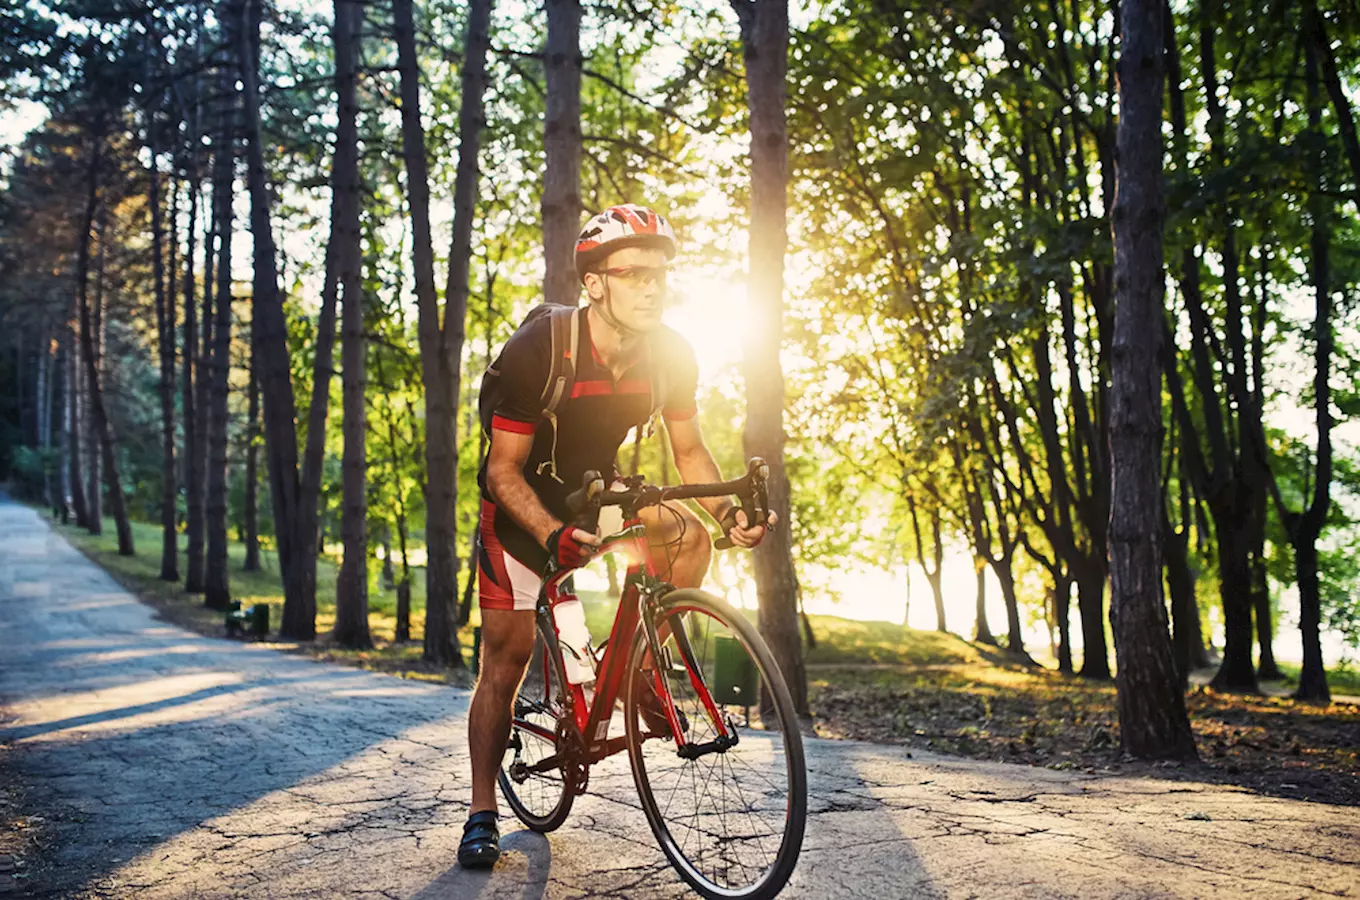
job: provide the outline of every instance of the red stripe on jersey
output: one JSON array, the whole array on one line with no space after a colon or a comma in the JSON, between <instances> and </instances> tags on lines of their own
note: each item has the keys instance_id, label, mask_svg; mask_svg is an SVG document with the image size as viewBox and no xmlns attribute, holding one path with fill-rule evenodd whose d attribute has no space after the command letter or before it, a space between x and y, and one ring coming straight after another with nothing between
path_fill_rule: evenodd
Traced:
<instances>
[{"instance_id":1,"label":"red stripe on jersey","mask_svg":"<svg viewBox=\"0 0 1360 900\"><path fill-rule=\"evenodd\" d=\"M494 415L492 425L493 430L500 430L520 434L533 434L537 429L537 423L516 421L499 415Z\"/></svg>"},{"instance_id":2,"label":"red stripe on jersey","mask_svg":"<svg viewBox=\"0 0 1360 900\"><path fill-rule=\"evenodd\" d=\"M615 383L603 380L591 380L579 381L574 384L571 396L575 398L586 396L628 395L649 394L651 389L649 382L642 380L631 379Z\"/></svg>"}]
</instances>

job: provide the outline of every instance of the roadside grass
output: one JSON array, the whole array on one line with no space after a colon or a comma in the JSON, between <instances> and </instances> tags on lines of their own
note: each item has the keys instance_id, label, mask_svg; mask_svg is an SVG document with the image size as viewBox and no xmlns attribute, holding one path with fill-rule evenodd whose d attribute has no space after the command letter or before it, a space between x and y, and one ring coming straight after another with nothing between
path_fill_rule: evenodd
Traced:
<instances>
[{"instance_id":1,"label":"roadside grass","mask_svg":"<svg viewBox=\"0 0 1360 900\"><path fill-rule=\"evenodd\" d=\"M1360 669L1350 665L1333 667L1327 670L1327 681L1332 694L1360 696ZM1284 680L1276 683L1290 690L1297 686L1301 667L1297 663L1281 662L1277 666L1286 676Z\"/></svg>"},{"instance_id":2,"label":"roadside grass","mask_svg":"<svg viewBox=\"0 0 1360 900\"><path fill-rule=\"evenodd\" d=\"M1360 805L1360 706L1342 702L1319 708L1281 696L1297 676L1297 667L1285 665L1288 681L1267 684L1268 696L1239 696L1193 687L1186 699L1202 762L1198 764L1132 764L1122 758L1114 684L1062 676L1051 669L1018 664L999 649L973 644L951 634L914 630L899 624L810 616L817 644L807 652L809 700L818 732L826 736L900 744L975 758L1089 771L1124 771L1191 780L1234 783L1279 796ZM264 572L243 573L244 547L234 542L229 548L232 595L244 604L268 603L272 633L265 644L315 658L417 679L470 686L475 613L459 636L467 668L457 672L421 660L425 604L423 571L412 573L411 643L394 643L396 593L377 584L375 562L370 593L370 627L375 647L361 651L338 646L328 637L334 622L336 561L325 556L318 561L317 640L291 643L277 638L283 599L275 557L263 554ZM209 636L224 636L222 613L204 608L201 597L159 580L160 526L134 522L137 557L119 557L111 520L100 537L57 523L56 530L171 621ZM588 625L598 644L608 636L618 601L602 592L580 591ZM1360 694L1360 672L1342 668L1328 672L1334 694ZM181 534L180 574L186 565Z\"/></svg>"},{"instance_id":3,"label":"roadside grass","mask_svg":"<svg viewBox=\"0 0 1360 900\"><path fill-rule=\"evenodd\" d=\"M335 586L339 563L323 555L317 562L317 639L312 642L292 642L277 636L283 609L283 595L276 554L261 549L261 571L244 572L245 547L234 540L228 544L229 577L232 599L239 600L244 608L261 602L269 606L271 635L264 643L317 658L417 679L469 684L472 675L423 662L421 638L425 619L424 569L411 569L411 642L395 643L397 597L395 588L384 588L377 577L378 562L370 566L369 625L374 647L364 651L340 646L329 638L335 622ZM119 556L114 522L106 517L101 535L95 536L73 524L63 525L44 514L58 532L130 590L154 607L166 620L208 636L225 637L224 613L204 607L202 595L185 593L182 582L187 568L187 538L179 534L179 582L160 581L162 529L158 524L132 522L136 556ZM474 621L458 633L465 661L471 663Z\"/></svg>"}]
</instances>

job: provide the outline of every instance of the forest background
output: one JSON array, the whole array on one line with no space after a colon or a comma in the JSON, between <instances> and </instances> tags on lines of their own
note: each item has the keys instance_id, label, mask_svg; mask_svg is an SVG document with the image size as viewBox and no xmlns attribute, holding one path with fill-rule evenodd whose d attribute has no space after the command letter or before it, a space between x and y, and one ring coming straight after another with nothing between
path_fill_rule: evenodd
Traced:
<instances>
[{"instance_id":1,"label":"forest background","mask_svg":"<svg viewBox=\"0 0 1360 900\"><path fill-rule=\"evenodd\" d=\"M932 4L821 2L790 11L782 92L760 96L750 62L755 3L377 2L63 0L10 5L0 37L9 144L0 199L0 472L20 494L94 531L111 515L122 554L159 559L159 575L217 609L260 593L259 569L283 591L274 619L284 637L362 647L414 638L434 665L466 663L478 466L486 447L474 411L480 373L533 303L576 301L564 254L584 214L621 201L653 205L673 220L682 242L669 317L700 358L702 426L725 473L740 473L753 442L753 414L781 394L791 571L775 601L749 557L716 553L712 582L743 605L770 607L787 635L798 609L954 631L1025 666L1034 661L1099 682L1114 668L1107 630L1111 360L1114 278L1110 220L1117 169L1116 5L1082 2ZM1360 648L1360 312L1360 154L1352 113L1359 66L1355 3L1199 1L1165 6L1166 282L1161 486L1166 601L1179 677L1216 665L1215 687L1251 693L1285 661L1303 659L1300 695L1326 700L1325 668ZM771 319L769 245L758 246L751 199L773 179L787 198L787 249L780 245ZM779 103L788 171L756 171L751 135ZM672 480L661 429L623 449L619 464ZM780 661L802 671L797 638Z\"/></svg>"}]
</instances>

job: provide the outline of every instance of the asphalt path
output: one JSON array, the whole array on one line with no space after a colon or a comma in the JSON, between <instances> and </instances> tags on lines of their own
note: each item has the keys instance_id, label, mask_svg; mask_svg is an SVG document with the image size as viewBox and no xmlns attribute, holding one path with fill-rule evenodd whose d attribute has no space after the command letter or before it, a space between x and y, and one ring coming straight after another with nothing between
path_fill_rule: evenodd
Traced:
<instances>
[{"instance_id":1,"label":"asphalt path","mask_svg":"<svg viewBox=\"0 0 1360 900\"><path fill-rule=\"evenodd\" d=\"M202 637L162 621L25 507L3 500L0 505L0 698L6 709L0 736L55 842L33 893L38 896L133 898L573 898L674 898L692 896L658 851L638 804L624 755L597 769L566 826L545 838L506 821L503 859L492 872L464 872L454 860L470 793L465 736L468 692L321 663L263 647ZM1287 898L1360 896L1360 817L1353 808L1264 797L1233 787L1076 773L958 759L863 743L809 741L811 815L800 863L783 897L823 898Z\"/></svg>"}]
</instances>

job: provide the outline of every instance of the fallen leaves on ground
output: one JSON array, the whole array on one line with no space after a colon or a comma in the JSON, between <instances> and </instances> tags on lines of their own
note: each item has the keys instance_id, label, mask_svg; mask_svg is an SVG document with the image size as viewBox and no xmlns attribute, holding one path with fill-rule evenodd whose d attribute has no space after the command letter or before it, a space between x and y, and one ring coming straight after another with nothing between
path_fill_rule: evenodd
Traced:
<instances>
[{"instance_id":1,"label":"fallen leaves on ground","mask_svg":"<svg viewBox=\"0 0 1360 900\"><path fill-rule=\"evenodd\" d=\"M1091 771L1110 771L1233 784L1277 796L1360 806L1360 706L1340 702L1322 708L1279 697L1232 695L1194 687L1186 700L1201 759L1200 764L1139 763L1123 759L1113 683L1089 681L1025 667L983 665L856 668L820 667L810 672L810 698L819 733L829 736L904 744L972 758Z\"/></svg>"}]
</instances>

